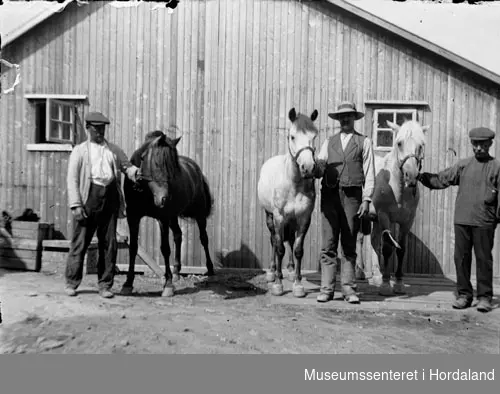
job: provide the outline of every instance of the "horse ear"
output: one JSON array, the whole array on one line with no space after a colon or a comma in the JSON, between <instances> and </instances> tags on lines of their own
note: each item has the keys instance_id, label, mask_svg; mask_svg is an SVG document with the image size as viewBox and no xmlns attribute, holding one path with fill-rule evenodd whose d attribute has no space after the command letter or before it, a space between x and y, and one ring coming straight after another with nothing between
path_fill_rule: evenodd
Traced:
<instances>
[{"instance_id":1,"label":"horse ear","mask_svg":"<svg viewBox=\"0 0 500 394\"><path fill-rule=\"evenodd\" d=\"M394 123L387 120L386 122L390 128L394 130L394 131L398 131L400 128L400 126Z\"/></svg>"},{"instance_id":2,"label":"horse ear","mask_svg":"<svg viewBox=\"0 0 500 394\"><path fill-rule=\"evenodd\" d=\"M292 123L296 120L297 116L296 113L295 108L292 108L289 112L289 118Z\"/></svg>"},{"instance_id":3,"label":"horse ear","mask_svg":"<svg viewBox=\"0 0 500 394\"><path fill-rule=\"evenodd\" d=\"M182 137L177 137L179 138L176 138L172 140L174 144L174 146L178 146L177 145L179 142L181 138Z\"/></svg>"},{"instance_id":4,"label":"horse ear","mask_svg":"<svg viewBox=\"0 0 500 394\"><path fill-rule=\"evenodd\" d=\"M422 127L422 131L425 133L429 131L430 129L430 125L426 125Z\"/></svg>"},{"instance_id":5,"label":"horse ear","mask_svg":"<svg viewBox=\"0 0 500 394\"><path fill-rule=\"evenodd\" d=\"M311 115L311 119L313 122L317 119L318 115L318 111L315 109Z\"/></svg>"}]
</instances>

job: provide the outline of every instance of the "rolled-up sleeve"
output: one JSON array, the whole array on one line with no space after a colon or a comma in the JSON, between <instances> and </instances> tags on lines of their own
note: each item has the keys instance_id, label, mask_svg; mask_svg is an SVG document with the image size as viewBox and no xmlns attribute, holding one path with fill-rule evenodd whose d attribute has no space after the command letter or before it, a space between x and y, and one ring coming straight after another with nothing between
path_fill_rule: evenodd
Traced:
<instances>
[{"instance_id":1,"label":"rolled-up sleeve","mask_svg":"<svg viewBox=\"0 0 500 394\"><path fill-rule=\"evenodd\" d=\"M373 149L371 139L365 137L363 147L363 168L365 179L363 190L363 201L371 201L373 195L375 183L375 170Z\"/></svg>"}]
</instances>

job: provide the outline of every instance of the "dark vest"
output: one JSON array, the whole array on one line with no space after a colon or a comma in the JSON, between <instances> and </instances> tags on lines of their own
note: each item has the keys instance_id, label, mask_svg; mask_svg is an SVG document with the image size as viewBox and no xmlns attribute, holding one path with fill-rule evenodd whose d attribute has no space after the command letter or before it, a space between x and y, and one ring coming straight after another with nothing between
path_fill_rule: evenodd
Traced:
<instances>
[{"instance_id":1,"label":"dark vest","mask_svg":"<svg viewBox=\"0 0 500 394\"><path fill-rule=\"evenodd\" d=\"M339 132L330 139L328 146L328 159L322 183L326 186L331 187L353 187L351 186L361 187L364 185L363 156L363 147L365 136L359 133L354 132L344 151L342 145Z\"/></svg>"}]
</instances>

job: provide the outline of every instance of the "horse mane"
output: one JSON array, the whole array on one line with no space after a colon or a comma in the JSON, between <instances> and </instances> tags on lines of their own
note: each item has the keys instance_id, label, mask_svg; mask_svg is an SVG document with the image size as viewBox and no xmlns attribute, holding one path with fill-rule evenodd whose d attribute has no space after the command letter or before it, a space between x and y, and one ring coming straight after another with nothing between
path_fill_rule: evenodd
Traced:
<instances>
[{"instance_id":1,"label":"horse mane","mask_svg":"<svg viewBox=\"0 0 500 394\"><path fill-rule=\"evenodd\" d=\"M155 179L165 179L170 182L180 170L179 156L175 145L171 139L161 132L162 134L151 141L146 140L145 144L148 144L153 165L151 170ZM149 134L155 133L153 132Z\"/></svg>"},{"instance_id":2,"label":"horse mane","mask_svg":"<svg viewBox=\"0 0 500 394\"><path fill-rule=\"evenodd\" d=\"M294 124L297 130L304 130L317 133L319 132L317 128L309 117L301 113L298 113L297 117L293 124Z\"/></svg>"},{"instance_id":3,"label":"horse mane","mask_svg":"<svg viewBox=\"0 0 500 394\"><path fill-rule=\"evenodd\" d=\"M412 120L406 120L400 127L396 135L394 143L395 145L399 141L406 141L410 139L414 139L418 143L421 145L425 145L425 135L419 122Z\"/></svg>"}]
</instances>

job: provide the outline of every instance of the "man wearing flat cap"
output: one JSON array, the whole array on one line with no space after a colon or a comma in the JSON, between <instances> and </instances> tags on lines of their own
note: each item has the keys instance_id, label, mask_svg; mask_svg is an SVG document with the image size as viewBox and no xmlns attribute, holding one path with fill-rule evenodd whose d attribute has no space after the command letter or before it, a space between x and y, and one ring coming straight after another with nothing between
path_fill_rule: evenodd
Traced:
<instances>
[{"instance_id":1,"label":"man wearing flat cap","mask_svg":"<svg viewBox=\"0 0 500 394\"><path fill-rule=\"evenodd\" d=\"M121 187L121 171L135 182L138 168L131 164L126 155L121 148L105 139L105 128L110 122L101 112L89 112L85 118L85 125L88 136L87 141L75 146L69 158L67 181L69 204L73 217L74 226L65 274L66 282L65 292L71 296L76 295L76 291L82 280L84 258L95 232L97 232L98 244L98 254L97 271L99 292L102 297L107 298L113 297L111 290L113 285L117 251L116 229L117 219L125 217L125 202Z\"/></svg>"},{"instance_id":2,"label":"man wearing flat cap","mask_svg":"<svg viewBox=\"0 0 500 394\"><path fill-rule=\"evenodd\" d=\"M458 186L458 192L455 205L454 223L455 239L454 258L457 280L456 290L457 296L452 306L456 309L464 309L472 306L473 296L473 288L470 280L471 274L472 252L473 247L476 256L477 286L477 310L483 312L489 312L492 308L493 286L493 261L492 252L496 227L500 218L498 192L500 184L500 161L490 156L489 152L495 135L493 131L485 127L480 127L470 130L469 135L472 145L474 156L461 160L456 164L436 174L422 172L418 179L422 184L430 189L442 189L452 186Z\"/></svg>"},{"instance_id":3,"label":"man wearing flat cap","mask_svg":"<svg viewBox=\"0 0 500 394\"><path fill-rule=\"evenodd\" d=\"M371 140L354 129L354 122L364 117L363 113L358 111L353 102L342 102L336 112L328 114L330 118L339 121L341 127L340 132L325 140L318 155L316 178L322 178L320 203L321 209L322 231L322 245L320 257L321 271L321 286L320 293L317 298L317 302L327 302L333 299L338 260L337 255L338 245L340 240L345 258L341 262L341 283L344 300L350 303L360 303L355 288L356 243L362 220L368 212L374 188L375 175L373 150Z\"/></svg>"}]
</instances>

